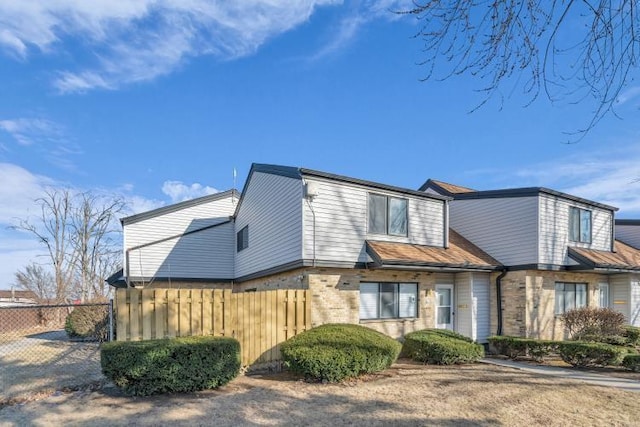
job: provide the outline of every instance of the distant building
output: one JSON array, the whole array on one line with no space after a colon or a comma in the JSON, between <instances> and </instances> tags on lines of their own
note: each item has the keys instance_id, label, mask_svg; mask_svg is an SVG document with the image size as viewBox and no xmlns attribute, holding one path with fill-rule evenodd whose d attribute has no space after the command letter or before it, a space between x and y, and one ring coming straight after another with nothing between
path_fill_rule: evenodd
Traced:
<instances>
[{"instance_id":1,"label":"distant building","mask_svg":"<svg viewBox=\"0 0 640 427\"><path fill-rule=\"evenodd\" d=\"M31 291L15 290L0 290L0 307L24 306L25 305L35 305L37 302L37 295Z\"/></svg>"}]
</instances>

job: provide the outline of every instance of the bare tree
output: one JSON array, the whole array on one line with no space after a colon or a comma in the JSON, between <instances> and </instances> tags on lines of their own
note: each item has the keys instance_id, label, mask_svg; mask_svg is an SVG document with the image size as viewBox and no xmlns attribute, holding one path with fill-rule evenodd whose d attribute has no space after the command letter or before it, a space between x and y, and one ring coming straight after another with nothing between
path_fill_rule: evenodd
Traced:
<instances>
[{"instance_id":1,"label":"bare tree","mask_svg":"<svg viewBox=\"0 0 640 427\"><path fill-rule=\"evenodd\" d=\"M106 296L108 290L104 283L104 278L114 269L119 257L119 233L116 216L123 210L124 204L120 198L96 195L90 192L74 194L68 189L51 189L46 191L45 196L36 200L41 209L40 214L36 219L22 219L13 228L26 231L34 235L47 249L47 257L51 264L55 281L54 300L63 301L73 298L84 300Z\"/></svg>"},{"instance_id":2,"label":"bare tree","mask_svg":"<svg viewBox=\"0 0 640 427\"><path fill-rule=\"evenodd\" d=\"M73 251L70 244L69 227L70 218L72 211L72 195L69 189L58 189L56 190L46 190L45 196L36 200L40 207L40 214L35 223L28 219L23 219L13 228L23 230L31 233L45 246L49 260L52 264L55 281L55 290L53 298L59 301L65 301L70 295L69 288L73 278L74 268Z\"/></svg>"},{"instance_id":3,"label":"bare tree","mask_svg":"<svg viewBox=\"0 0 640 427\"><path fill-rule=\"evenodd\" d=\"M629 83L631 71L636 67L640 48L640 20L635 0L551 1L518 0L496 1L461 0L416 0L412 9L402 12L416 16L420 23L420 30L416 36L424 41L424 60L420 63L428 67L425 79L445 79L455 75L469 74L480 78L488 83L481 89L487 95L478 107L497 93L501 95L501 86L510 80L517 87L521 85L524 93L530 95L533 102L542 90L552 102L561 99L576 103L590 97L595 101L594 113L587 125L577 131L583 134L613 109L622 89ZM443 70L438 66L442 62L449 64Z\"/></svg>"},{"instance_id":4,"label":"bare tree","mask_svg":"<svg viewBox=\"0 0 640 427\"><path fill-rule=\"evenodd\" d=\"M78 276L79 287L78 291L80 299L84 301L91 297L104 297L107 290L104 283L104 279L109 273L106 269L114 269L114 255L119 255L119 245L116 237L119 232L116 228L117 216L124 209L124 203L122 199L101 197L89 192L76 195L77 202L73 210L71 225L73 232L71 236L73 247L76 272Z\"/></svg>"},{"instance_id":5,"label":"bare tree","mask_svg":"<svg viewBox=\"0 0 640 427\"><path fill-rule=\"evenodd\" d=\"M21 289L33 292L40 301L48 301L55 298L56 288L56 283L54 278L50 271L47 270L40 265L32 262L33 263L27 265L23 270L18 270L15 274L16 285Z\"/></svg>"}]
</instances>

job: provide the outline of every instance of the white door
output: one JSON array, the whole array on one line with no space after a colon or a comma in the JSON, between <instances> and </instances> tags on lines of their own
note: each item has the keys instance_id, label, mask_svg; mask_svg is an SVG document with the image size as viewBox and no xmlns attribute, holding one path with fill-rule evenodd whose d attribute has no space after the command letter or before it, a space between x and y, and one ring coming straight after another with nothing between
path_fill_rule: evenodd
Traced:
<instances>
[{"instance_id":1,"label":"white door","mask_svg":"<svg viewBox=\"0 0 640 427\"><path fill-rule=\"evenodd\" d=\"M453 309L454 305L453 296L453 285L436 285L436 328L453 330Z\"/></svg>"}]
</instances>

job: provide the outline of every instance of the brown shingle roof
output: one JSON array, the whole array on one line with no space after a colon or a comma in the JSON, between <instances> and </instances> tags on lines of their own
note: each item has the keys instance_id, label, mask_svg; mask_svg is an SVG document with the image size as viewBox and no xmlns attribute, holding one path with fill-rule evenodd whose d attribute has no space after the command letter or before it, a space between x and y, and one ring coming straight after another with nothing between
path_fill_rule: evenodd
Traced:
<instances>
[{"instance_id":1,"label":"brown shingle roof","mask_svg":"<svg viewBox=\"0 0 640 427\"><path fill-rule=\"evenodd\" d=\"M382 265L405 265L459 268L465 268L489 270L497 269L501 264L479 248L454 231L450 230L449 248L444 248L402 243L374 241L367 241L367 252L376 262Z\"/></svg>"},{"instance_id":2,"label":"brown shingle roof","mask_svg":"<svg viewBox=\"0 0 640 427\"><path fill-rule=\"evenodd\" d=\"M640 270L640 250L637 249L620 241L616 240L614 243L614 252L588 249L571 247L569 249L569 256L579 262L592 268L618 269L623 270Z\"/></svg>"},{"instance_id":3,"label":"brown shingle roof","mask_svg":"<svg viewBox=\"0 0 640 427\"><path fill-rule=\"evenodd\" d=\"M469 188L448 183L432 179L431 181L445 190L453 194L476 192L476 190Z\"/></svg>"}]
</instances>

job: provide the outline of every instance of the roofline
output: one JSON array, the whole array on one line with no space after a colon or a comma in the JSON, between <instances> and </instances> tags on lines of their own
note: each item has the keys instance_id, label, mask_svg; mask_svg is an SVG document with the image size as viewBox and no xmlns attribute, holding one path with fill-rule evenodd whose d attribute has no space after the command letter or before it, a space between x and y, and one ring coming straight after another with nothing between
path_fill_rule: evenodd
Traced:
<instances>
[{"instance_id":1,"label":"roofline","mask_svg":"<svg viewBox=\"0 0 640 427\"><path fill-rule=\"evenodd\" d=\"M621 226L627 225L636 226L640 226L640 219L616 219L615 221L615 225L623 225Z\"/></svg>"},{"instance_id":2,"label":"roofline","mask_svg":"<svg viewBox=\"0 0 640 427\"><path fill-rule=\"evenodd\" d=\"M619 208L579 197L544 187L523 187L521 188L505 189L478 191L466 193L457 193L451 196L456 200L480 199L497 198L505 198L530 197L539 196L541 193L563 198L569 200L604 209L611 211L618 211Z\"/></svg>"},{"instance_id":3,"label":"roofline","mask_svg":"<svg viewBox=\"0 0 640 427\"><path fill-rule=\"evenodd\" d=\"M569 247L568 252L569 257L581 264L581 267L586 267L593 270L619 270L620 272L627 271L631 271L635 272L640 271L640 265L636 268L623 265L615 264L610 264L598 263L591 260L585 257L581 254Z\"/></svg>"},{"instance_id":4,"label":"roofline","mask_svg":"<svg viewBox=\"0 0 640 427\"><path fill-rule=\"evenodd\" d=\"M304 176L318 177L336 181L359 185L378 189L401 193L422 198L434 199L441 201L447 201L452 200L452 197L427 193L411 189L389 185L377 182L359 179L336 174L328 173L311 169L301 168L300 173Z\"/></svg>"},{"instance_id":5,"label":"roofline","mask_svg":"<svg viewBox=\"0 0 640 427\"><path fill-rule=\"evenodd\" d=\"M241 195L234 189L233 189L220 192L173 204L137 214L121 218L120 221L123 226L128 225L152 218L177 211L228 197L238 197Z\"/></svg>"},{"instance_id":6,"label":"roofline","mask_svg":"<svg viewBox=\"0 0 640 427\"><path fill-rule=\"evenodd\" d=\"M445 195L453 198L455 194L465 194L463 193L453 193L449 191L440 185L437 181L430 178L423 184L423 185L419 187L418 191L425 192L428 188L432 187L436 187L436 190L444 194ZM450 184L453 185L455 184Z\"/></svg>"},{"instance_id":7,"label":"roofline","mask_svg":"<svg viewBox=\"0 0 640 427\"><path fill-rule=\"evenodd\" d=\"M253 173L258 172L301 180L306 176L323 178L335 181L349 183L368 187L383 190L414 196L427 199L439 200L444 202L452 200L452 197L426 193L406 188L393 186L376 182L370 181L309 169L269 164L253 163L244 184L234 215L236 217L238 213Z\"/></svg>"},{"instance_id":8,"label":"roofline","mask_svg":"<svg viewBox=\"0 0 640 427\"><path fill-rule=\"evenodd\" d=\"M397 260L386 260L383 262L378 264L374 267L383 268L400 268L405 267L409 268L424 267L425 269L432 268L448 268L457 270L461 269L465 270L497 271L502 270L504 267L500 265L483 265L467 263L460 263L456 264L450 263L428 262Z\"/></svg>"}]
</instances>

